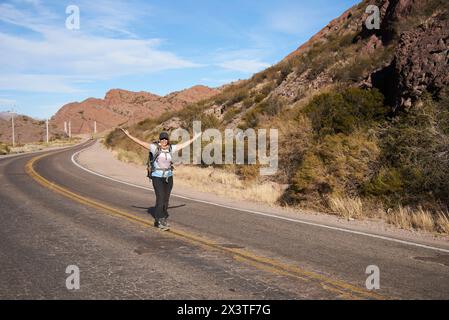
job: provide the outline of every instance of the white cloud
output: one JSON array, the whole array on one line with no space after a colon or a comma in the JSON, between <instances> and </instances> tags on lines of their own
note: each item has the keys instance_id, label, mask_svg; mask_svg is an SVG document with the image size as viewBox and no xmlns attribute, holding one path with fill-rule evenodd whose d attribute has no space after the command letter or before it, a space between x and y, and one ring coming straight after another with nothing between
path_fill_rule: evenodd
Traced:
<instances>
[{"instance_id":1,"label":"white cloud","mask_svg":"<svg viewBox=\"0 0 449 320\"><path fill-rule=\"evenodd\" d=\"M2 107L7 106L11 106L17 103L16 100L12 99L9 99L0 97L0 104Z\"/></svg>"},{"instance_id":2,"label":"white cloud","mask_svg":"<svg viewBox=\"0 0 449 320\"><path fill-rule=\"evenodd\" d=\"M83 1L79 0L77 4L81 12L82 24L82 28L95 32L102 31L107 31L113 34L117 34L133 38L138 38L138 36L133 32L128 29L131 24L140 20L149 20L153 14L153 9L148 3L140 2L136 5L133 1L123 1L115 0L112 4L110 0Z\"/></svg>"},{"instance_id":3,"label":"white cloud","mask_svg":"<svg viewBox=\"0 0 449 320\"><path fill-rule=\"evenodd\" d=\"M219 86L231 83L232 82L238 80L229 78L225 79L206 78L201 78L200 81L202 83L206 84L210 86Z\"/></svg>"},{"instance_id":4,"label":"white cloud","mask_svg":"<svg viewBox=\"0 0 449 320\"><path fill-rule=\"evenodd\" d=\"M242 72L245 73L255 73L260 71L270 66L270 64L257 60L241 59L237 59L235 60L225 61L221 63L217 64L221 67L225 69Z\"/></svg>"},{"instance_id":5,"label":"white cloud","mask_svg":"<svg viewBox=\"0 0 449 320\"><path fill-rule=\"evenodd\" d=\"M18 3L22 3L29 4L35 6L37 6L41 4L40 0L14 0L14 2Z\"/></svg>"},{"instance_id":6,"label":"white cloud","mask_svg":"<svg viewBox=\"0 0 449 320\"><path fill-rule=\"evenodd\" d=\"M12 90L32 92L62 93L76 93L82 91L72 86L72 82L77 80L71 77L56 75L30 74L4 74L0 79L0 89L5 90Z\"/></svg>"},{"instance_id":7,"label":"white cloud","mask_svg":"<svg viewBox=\"0 0 449 320\"><path fill-rule=\"evenodd\" d=\"M10 4L0 4L0 20L23 27L38 33L39 37L26 37L22 34L8 34L0 32L0 73L3 77L0 81L0 89L40 92L64 92L68 93L79 92L77 84L90 81L94 79L109 79L120 76L136 74L147 74L163 70L200 67L200 65L182 58L171 52L160 49L161 39L148 39L107 37L88 32L99 28L86 28L76 31L71 31L64 28L64 23L54 24L55 17L36 2L39 9L35 12L24 10L19 10ZM101 23L107 30L117 30L121 34L132 34L126 30L126 24L136 16L134 10L127 10L122 2L116 2L114 6L110 4L103 6L90 4L86 4L84 8L93 12L99 12L103 8L103 15L99 14L100 20L90 25ZM122 17L118 20L114 17Z\"/></svg>"},{"instance_id":8,"label":"white cloud","mask_svg":"<svg viewBox=\"0 0 449 320\"><path fill-rule=\"evenodd\" d=\"M263 60L265 52L259 49L250 49L230 50L218 49L214 54L214 59L216 62L215 64L220 67L227 70L237 71L243 73L250 74L255 73L264 69L271 65Z\"/></svg>"}]
</instances>

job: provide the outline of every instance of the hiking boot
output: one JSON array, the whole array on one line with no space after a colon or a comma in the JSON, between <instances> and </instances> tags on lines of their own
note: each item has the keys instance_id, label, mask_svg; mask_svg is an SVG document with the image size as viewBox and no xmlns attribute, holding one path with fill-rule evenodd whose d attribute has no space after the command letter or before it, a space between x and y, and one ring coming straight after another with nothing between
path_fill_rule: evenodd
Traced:
<instances>
[{"instance_id":1,"label":"hiking boot","mask_svg":"<svg viewBox=\"0 0 449 320\"><path fill-rule=\"evenodd\" d=\"M166 219L167 218L163 218L159 220L159 228L165 230L169 230L170 227Z\"/></svg>"}]
</instances>

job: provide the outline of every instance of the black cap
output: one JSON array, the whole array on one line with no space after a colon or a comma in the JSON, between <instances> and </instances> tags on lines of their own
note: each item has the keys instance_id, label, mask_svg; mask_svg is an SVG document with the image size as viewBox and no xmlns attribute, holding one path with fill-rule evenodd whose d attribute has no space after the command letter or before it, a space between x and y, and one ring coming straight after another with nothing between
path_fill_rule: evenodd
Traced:
<instances>
[{"instance_id":1,"label":"black cap","mask_svg":"<svg viewBox=\"0 0 449 320\"><path fill-rule=\"evenodd\" d=\"M169 136L167 132L161 132L159 138L159 140L163 140L164 139L169 140Z\"/></svg>"}]
</instances>

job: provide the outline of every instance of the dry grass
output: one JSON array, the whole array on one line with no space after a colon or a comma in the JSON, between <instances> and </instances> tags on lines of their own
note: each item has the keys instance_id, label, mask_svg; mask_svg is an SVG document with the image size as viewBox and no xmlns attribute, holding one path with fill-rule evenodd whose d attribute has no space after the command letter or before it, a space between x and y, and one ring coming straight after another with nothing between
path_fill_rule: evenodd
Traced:
<instances>
[{"instance_id":1,"label":"dry grass","mask_svg":"<svg viewBox=\"0 0 449 320\"><path fill-rule=\"evenodd\" d=\"M365 217L376 217L384 219L388 223L400 228L407 230L421 230L429 232L437 232L443 234L449 234L449 213L441 210L434 212L424 209L421 207L415 208L399 206L396 210L389 209L386 213L382 208L370 206L359 198L341 197L330 197L327 204L333 213L346 219L359 219Z\"/></svg>"},{"instance_id":2,"label":"dry grass","mask_svg":"<svg viewBox=\"0 0 449 320\"><path fill-rule=\"evenodd\" d=\"M241 179L235 174L222 169L210 167L204 168L193 166L180 165L175 167L176 182L187 187L192 187L197 190L203 192L212 192L218 195L225 196L233 199L258 201L270 204L275 204L281 196L283 192L282 187L276 183L268 182L263 182L257 179L249 181L245 181Z\"/></svg>"},{"instance_id":3,"label":"dry grass","mask_svg":"<svg viewBox=\"0 0 449 320\"><path fill-rule=\"evenodd\" d=\"M449 214L441 210L434 212L419 207L415 209L408 207L403 207L401 206L395 210L390 210L386 215L386 221L400 228L408 230L422 230L430 232L437 232L445 234L449 234Z\"/></svg>"},{"instance_id":4,"label":"dry grass","mask_svg":"<svg viewBox=\"0 0 449 320\"><path fill-rule=\"evenodd\" d=\"M439 212L437 215L436 223L437 231L441 233L449 234L449 213L447 212Z\"/></svg>"},{"instance_id":5,"label":"dry grass","mask_svg":"<svg viewBox=\"0 0 449 320\"><path fill-rule=\"evenodd\" d=\"M434 231L435 227L435 222L433 216L430 212L425 210L421 208L418 208L411 216L411 222L412 226L416 229L420 229L431 232Z\"/></svg>"},{"instance_id":6,"label":"dry grass","mask_svg":"<svg viewBox=\"0 0 449 320\"><path fill-rule=\"evenodd\" d=\"M333 213L334 213L347 219L356 218L360 218L364 216L363 208L363 204L360 198L340 197L332 197L328 199L328 204Z\"/></svg>"},{"instance_id":7,"label":"dry grass","mask_svg":"<svg viewBox=\"0 0 449 320\"><path fill-rule=\"evenodd\" d=\"M398 209L387 212L386 219L387 222L396 226L400 228L408 230L412 229L411 216L412 213L410 208L400 206Z\"/></svg>"},{"instance_id":8,"label":"dry grass","mask_svg":"<svg viewBox=\"0 0 449 320\"><path fill-rule=\"evenodd\" d=\"M47 148L61 147L73 145L78 143L82 140L79 138L73 138L71 139L59 139L53 140L48 143L44 142L28 143L18 146L14 147L9 147L9 153L19 153L32 152L46 149Z\"/></svg>"}]
</instances>

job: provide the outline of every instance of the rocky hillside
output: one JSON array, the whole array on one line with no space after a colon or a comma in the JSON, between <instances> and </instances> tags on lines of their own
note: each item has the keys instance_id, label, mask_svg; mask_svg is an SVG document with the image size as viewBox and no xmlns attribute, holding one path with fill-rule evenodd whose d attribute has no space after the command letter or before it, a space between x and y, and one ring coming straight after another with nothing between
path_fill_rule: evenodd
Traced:
<instances>
[{"instance_id":1,"label":"rocky hillside","mask_svg":"<svg viewBox=\"0 0 449 320\"><path fill-rule=\"evenodd\" d=\"M266 178L289 186L279 202L285 204L300 204L310 207L329 208L330 200L336 198L361 199L370 206L384 205L388 207L402 205L449 208L449 32L448 24L449 4L447 0L364 0L331 22L316 35L276 65L255 75L250 79L228 86L218 95L200 103L190 105L179 112L166 113L157 120L148 120L131 127L131 131L145 139L152 140L160 129L191 128L192 120L201 120L204 128L278 128L280 133L280 167L277 175ZM368 17L365 11L370 3L380 7L381 21L379 29L368 30L365 23ZM119 131L111 133L107 140L108 146L139 152L137 148L128 142ZM247 180L256 178L258 170L236 167L230 168Z\"/></svg>"},{"instance_id":2,"label":"rocky hillside","mask_svg":"<svg viewBox=\"0 0 449 320\"><path fill-rule=\"evenodd\" d=\"M134 92L117 89L110 90L106 95L104 99L99 99L89 98L82 102L69 103L61 108L55 115L52 120L60 130L64 130L64 121L71 121L72 134L87 133L92 133L94 128L94 121L97 121L97 131L100 132L122 124L130 124L137 123L147 118L155 118L168 111L178 111L190 103L199 101L216 95L220 90L204 86L196 86L189 89L172 93L164 97L146 92Z\"/></svg>"}]
</instances>

